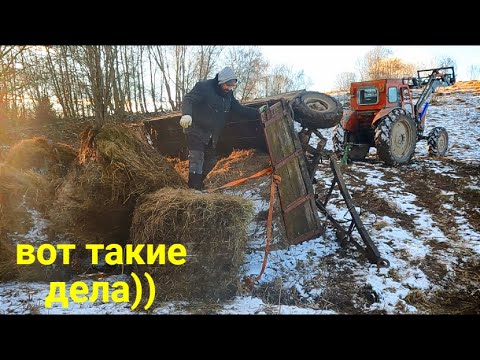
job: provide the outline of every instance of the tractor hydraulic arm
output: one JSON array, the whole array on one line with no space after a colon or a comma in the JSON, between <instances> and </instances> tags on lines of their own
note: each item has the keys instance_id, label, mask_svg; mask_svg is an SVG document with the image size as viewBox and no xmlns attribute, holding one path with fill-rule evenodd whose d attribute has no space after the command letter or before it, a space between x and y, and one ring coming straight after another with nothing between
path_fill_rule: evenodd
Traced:
<instances>
[{"instance_id":1,"label":"tractor hydraulic arm","mask_svg":"<svg viewBox=\"0 0 480 360\"><path fill-rule=\"evenodd\" d=\"M419 70L418 73L419 74L426 71L431 71L430 75L426 78L428 81L415 105L415 113L421 118L423 114L424 106L437 87L449 86L455 84L455 75L453 67L444 67L442 68L433 69L427 70ZM426 79L419 76L419 80Z\"/></svg>"}]
</instances>

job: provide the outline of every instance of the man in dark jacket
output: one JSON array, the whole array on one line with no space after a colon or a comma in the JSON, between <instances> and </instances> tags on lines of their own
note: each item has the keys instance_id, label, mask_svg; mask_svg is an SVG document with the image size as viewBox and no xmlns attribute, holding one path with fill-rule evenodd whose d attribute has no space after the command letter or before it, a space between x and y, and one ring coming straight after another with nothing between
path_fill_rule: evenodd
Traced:
<instances>
[{"instance_id":1,"label":"man in dark jacket","mask_svg":"<svg viewBox=\"0 0 480 360\"><path fill-rule=\"evenodd\" d=\"M233 89L237 82L237 78L233 70L229 67L225 67L214 78L197 82L193 88L184 97L182 107L182 117L179 124L184 128L188 148L189 170L188 187L198 190L203 190L203 180L213 168L217 162L216 147L220 133L225 125L226 119L230 112L238 113L243 118L250 120L260 119L259 110L241 105L234 96Z\"/></svg>"}]
</instances>

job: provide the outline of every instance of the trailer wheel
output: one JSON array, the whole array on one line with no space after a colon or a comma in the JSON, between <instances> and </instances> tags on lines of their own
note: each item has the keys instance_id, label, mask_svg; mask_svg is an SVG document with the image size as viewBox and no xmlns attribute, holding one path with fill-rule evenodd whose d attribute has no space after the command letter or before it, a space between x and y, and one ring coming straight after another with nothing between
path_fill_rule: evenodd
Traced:
<instances>
[{"instance_id":1,"label":"trailer wheel","mask_svg":"<svg viewBox=\"0 0 480 360\"><path fill-rule=\"evenodd\" d=\"M388 165L399 165L408 163L411 159L415 150L417 135L415 121L402 109L393 109L390 113L379 120L378 125L375 130L375 143L380 160L384 161Z\"/></svg>"},{"instance_id":2,"label":"trailer wheel","mask_svg":"<svg viewBox=\"0 0 480 360\"><path fill-rule=\"evenodd\" d=\"M357 143L356 139L341 126L339 123L333 130L333 139L332 137L333 147L335 152L339 158L343 157L345 150L345 144L348 142ZM369 150L369 146L365 145L356 145L351 147L348 153L348 158L352 160L360 160L364 159L367 154Z\"/></svg>"},{"instance_id":3,"label":"trailer wheel","mask_svg":"<svg viewBox=\"0 0 480 360\"><path fill-rule=\"evenodd\" d=\"M445 128L441 127L434 127L430 132L427 139L427 151L429 156L442 156L446 153L448 146L448 134Z\"/></svg>"},{"instance_id":4,"label":"trailer wheel","mask_svg":"<svg viewBox=\"0 0 480 360\"><path fill-rule=\"evenodd\" d=\"M324 129L333 127L339 123L343 115L343 109L341 103L333 97L323 93L310 91L302 92L297 98L295 98L292 105L295 115L295 120L305 126L316 129L320 128Z\"/></svg>"}]
</instances>

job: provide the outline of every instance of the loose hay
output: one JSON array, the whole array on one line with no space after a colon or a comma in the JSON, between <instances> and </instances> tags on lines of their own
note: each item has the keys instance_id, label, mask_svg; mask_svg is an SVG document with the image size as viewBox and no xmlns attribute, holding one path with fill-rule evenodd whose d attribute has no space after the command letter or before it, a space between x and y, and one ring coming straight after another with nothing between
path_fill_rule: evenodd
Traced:
<instances>
[{"instance_id":1,"label":"loose hay","mask_svg":"<svg viewBox=\"0 0 480 360\"><path fill-rule=\"evenodd\" d=\"M58 269L55 265L45 267L37 263L30 265L17 265L14 239L24 243L25 235L30 232L38 220L36 216L46 213L51 204L55 186L57 182L32 170L25 171L3 164L0 167L0 281L18 280L23 281L46 281L54 276L52 269ZM41 234L48 237L49 234Z\"/></svg>"},{"instance_id":2,"label":"loose hay","mask_svg":"<svg viewBox=\"0 0 480 360\"><path fill-rule=\"evenodd\" d=\"M33 137L35 138L22 140L13 146L5 156L5 163L20 170L33 170L45 175L62 175L66 174L68 168L76 157L78 152L70 146L65 144L55 144L43 137Z\"/></svg>"},{"instance_id":3,"label":"loose hay","mask_svg":"<svg viewBox=\"0 0 480 360\"><path fill-rule=\"evenodd\" d=\"M33 222L31 210L34 209L43 214L51 207L52 199L55 189L58 183L58 179L51 179L32 170L23 171L4 164L0 166L0 229L3 229L4 235L16 233L25 234L32 228Z\"/></svg>"},{"instance_id":4,"label":"loose hay","mask_svg":"<svg viewBox=\"0 0 480 360\"><path fill-rule=\"evenodd\" d=\"M81 147L79 153L79 164L84 165L91 161L101 164L105 170L103 177L105 183L110 182L112 197L126 202L131 196L135 197L166 186L177 187L186 187L186 183L167 161L150 145L139 138L137 132L124 125L118 124L107 124L100 128L89 127L81 134Z\"/></svg>"},{"instance_id":5,"label":"loose hay","mask_svg":"<svg viewBox=\"0 0 480 360\"><path fill-rule=\"evenodd\" d=\"M239 288L239 270L244 258L246 235L246 228L253 215L253 207L251 202L241 197L198 193L191 190L164 188L141 198L134 212L131 230L131 240L134 245L145 244L166 244L167 248L172 244L183 244L187 250L186 264L176 266L169 263L162 265L137 265L137 271L142 274L146 271L153 277L156 284L157 295L156 299L161 301L187 299L225 300L234 296Z\"/></svg>"},{"instance_id":6,"label":"loose hay","mask_svg":"<svg viewBox=\"0 0 480 360\"><path fill-rule=\"evenodd\" d=\"M49 214L56 228L60 231L70 234L77 244L82 246L87 243L113 243L124 244L128 238L131 218L136 201L139 196L167 186L174 187L186 187L186 184L167 161L151 146L142 140L137 131L124 125L114 124L107 124L101 127L87 127L82 134L78 161L58 190L56 200Z\"/></svg>"},{"instance_id":7,"label":"loose hay","mask_svg":"<svg viewBox=\"0 0 480 360\"><path fill-rule=\"evenodd\" d=\"M207 188L213 188L221 186L231 181L255 174L257 172L270 166L270 159L267 153L261 153L253 149L247 150L234 150L226 157L220 158L216 165L208 175L204 183ZM175 169L182 177L186 181L188 180L189 164L188 160L181 161L177 158L166 158L173 165Z\"/></svg>"},{"instance_id":8,"label":"loose hay","mask_svg":"<svg viewBox=\"0 0 480 360\"><path fill-rule=\"evenodd\" d=\"M68 280L71 275L70 268L66 265L60 264L54 264L46 266L36 262L32 264L25 264L21 265L17 264L16 253L16 248L14 244L6 238L0 228L0 282L13 281L13 280L22 281L63 281Z\"/></svg>"},{"instance_id":9,"label":"loose hay","mask_svg":"<svg viewBox=\"0 0 480 360\"><path fill-rule=\"evenodd\" d=\"M5 235L0 227L0 281L9 281L18 278L19 274L19 268L16 262L16 255L15 248L4 236L4 234Z\"/></svg>"},{"instance_id":10,"label":"loose hay","mask_svg":"<svg viewBox=\"0 0 480 360\"><path fill-rule=\"evenodd\" d=\"M270 159L267 153L260 153L254 150L234 150L228 157L220 159L214 168L207 177L204 184L209 188L213 188L221 186L231 181L251 175L270 166Z\"/></svg>"},{"instance_id":11,"label":"loose hay","mask_svg":"<svg viewBox=\"0 0 480 360\"><path fill-rule=\"evenodd\" d=\"M473 258L461 263L455 270L455 274L453 278L448 277L444 277L442 286L433 291L425 293L418 290L412 290L405 299L407 303L416 307L429 314L442 315L448 314L451 315L476 315L480 314L480 262L477 258Z\"/></svg>"}]
</instances>

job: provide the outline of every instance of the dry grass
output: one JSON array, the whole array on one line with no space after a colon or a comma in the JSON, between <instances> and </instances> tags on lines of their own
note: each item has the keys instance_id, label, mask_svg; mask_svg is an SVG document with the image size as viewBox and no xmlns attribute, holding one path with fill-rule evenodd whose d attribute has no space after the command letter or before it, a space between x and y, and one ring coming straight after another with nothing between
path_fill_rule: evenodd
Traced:
<instances>
[{"instance_id":1,"label":"dry grass","mask_svg":"<svg viewBox=\"0 0 480 360\"><path fill-rule=\"evenodd\" d=\"M33 222L30 209L35 209L44 214L47 209L51 207L52 199L55 189L59 181L58 179L52 179L31 170L24 171L4 164L0 166L0 227L6 235L15 233L24 234L32 227Z\"/></svg>"},{"instance_id":2,"label":"dry grass","mask_svg":"<svg viewBox=\"0 0 480 360\"><path fill-rule=\"evenodd\" d=\"M20 170L33 170L45 175L52 175L56 176L65 174L70 165L77 156L77 151L70 146L65 144L55 144L43 137L33 137L35 138L22 140L13 146L5 156L5 163Z\"/></svg>"},{"instance_id":3,"label":"dry grass","mask_svg":"<svg viewBox=\"0 0 480 360\"><path fill-rule=\"evenodd\" d=\"M29 232L34 224L33 210L37 210L43 215L51 205L55 187L58 183L58 179L52 179L45 175L40 174L32 170L20 170L9 165L1 164L0 169L0 281L18 280L23 281L46 281L57 275L53 274L59 269L53 265L46 267L39 264L25 265L16 265L16 252L12 239L15 237L19 238Z\"/></svg>"},{"instance_id":4,"label":"dry grass","mask_svg":"<svg viewBox=\"0 0 480 360\"><path fill-rule=\"evenodd\" d=\"M0 229L0 282L11 281L15 280L28 282L33 281L65 281L70 277L71 273L68 266L55 264L44 266L37 262L30 264L17 264L15 245L3 235Z\"/></svg>"},{"instance_id":5,"label":"dry grass","mask_svg":"<svg viewBox=\"0 0 480 360\"><path fill-rule=\"evenodd\" d=\"M8 281L13 280L18 278L19 274L19 267L16 263L16 255L15 248L6 238L2 232L0 227L0 281Z\"/></svg>"},{"instance_id":6,"label":"dry grass","mask_svg":"<svg viewBox=\"0 0 480 360\"><path fill-rule=\"evenodd\" d=\"M480 314L480 261L477 259L472 259L460 265L455 271L455 277L452 279L446 279L441 289L430 293L424 293L417 290L411 291L405 299L407 303L414 305L424 312L430 314L469 315L475 314L476 315Z\"/></svg>"},{"instance_id":7,"label":"dry grass","mask_svg":"<svg viewBox=\"0 0 480 360\"><path fill-rule=\"evenodd\" d=\"M112 190L112 198L121 199L125 202L131 197L135 197L166 186L177 187L186 187L186 183L160 153L146 142L141 140L137 130L133 130L127 126L119 124L107 124L100 128L89 127L81 134L81 146L79 152L79 165L85 165L90 162L101 164L104 168L103 183L109 183Z\"/></svg>"},{"instance_id":8,"label":"dry grass","mask_svg":"<svg viewBox=\"0 0 480 360\"><path fill-rule=\"evenodd\" d=\"M229 156L219 159L216 165L208 175L204 183L206 188L215 188L223 185L231 181L255 174L257 172L270 166L270 159L268 154L259 152L253 149L247 150L235 150L231 152ZM181 161L179 158L165 158L175 169L180 176L187 182L188 180L189 164L188 160Z\"/></svg>"},{"instance_id":9,"label":"dry grass","mask_svg":"<svg viewBox=\"0 0 480 360\"><path fill-rule=\"evenodd\" d=\"M219 160L214 168L207 177L205 181L206 187L211 188L219 187L231 181L252 175L257 172L270 166L270 159L267 153L260 153L254 150L235 150L227 157Z\"/></svg>"},{"instance_id":10,"label":"dry grass","mask_svg":"<svg viewBox=\"0 0 480 360\"><path fill-rule=\"evenodd\" d=\"M182 178L185 182L188 182L189 165L189 161L187 160L183 160L183 161L178 158L172 157L166 157L166 160L173 166L175 170Z\"/></svg>"},{"instance_id":11,"label":"dry grass","mask_svg":"<svg viewBox=\"0 0 480 360\"><path fill-rule=\"evenodd\" d=\"M437 93L442 93L446 94L462 92L472 92L476 94L480 94L480 80L471 80L469 81L459 81L454 84L454 85L446 87L441 87L436 90Z\"/></svg>"},{"instance_id":12,"label":"dry grass","mask_svg":"<svg viewBox=\"0 0 480 360\"><path fill-rule=\"evenodd\" d=\"M87 243L115 243L124 244L128 238L132 214L138 197L164 187L186 187L185 183L168 162L143 138L139 129L119 124L107 124L101 127L88 126L82 134L78 160L58 190L56 198L49 215L57 231L72 235L76 243L82 246Z\"/></svg>"},{"instance_id":13,"label":"dry grass","mask_svg":"<svg viewBox=\"0 0 480 360\"><path fill-rule=\"evenodd\" d=\"M205 194L183 189L164 188L141 198L134 212L131 230L131 240L133 244L183 244L187 250L187 259L185 265L175 266L170 264L142 266L139 269L141 273L145 271L151 273L157 285L157 300L163 301L175 299L207 299L215 301L220 299L224 300L235 295L239 287L239 269L243 260L246 241L246 227L253 217L253 207L251 202L240 197L217 194Z\"/></svg>"}]
</instances>

